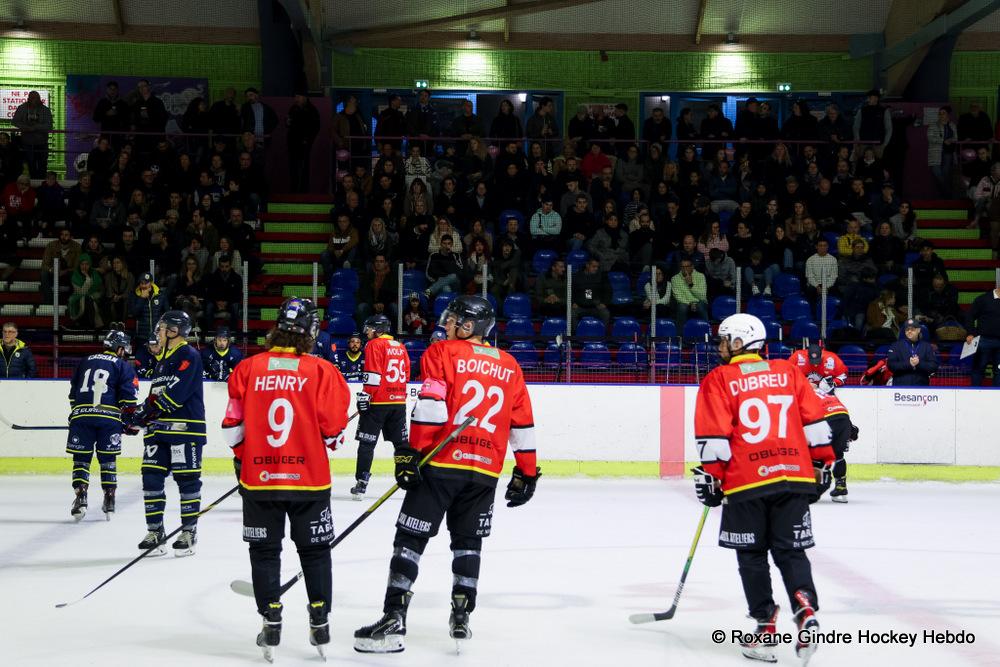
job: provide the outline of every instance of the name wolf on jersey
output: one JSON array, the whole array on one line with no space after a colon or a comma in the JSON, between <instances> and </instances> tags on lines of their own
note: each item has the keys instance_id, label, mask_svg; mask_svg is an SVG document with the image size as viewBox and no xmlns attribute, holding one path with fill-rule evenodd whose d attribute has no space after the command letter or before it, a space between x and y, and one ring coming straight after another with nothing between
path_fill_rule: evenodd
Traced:
<instances>
[{"instance_id":1,"label":"name wolf on jersey","mask_svg":"<svg viewBox=\"0 0 1000 667\"><path fill-rule=\"evenodd\" d=\"M733 396L739 396L741 392L749 392L764 388L784 388L788 386L788 378L786 374L782 373L768 373L766 374L754 375L744 378L739 378L729 382L729 388Z\"/></svg>"},{"instance_id":2,"label":"name wolf on jersey","mask_svg":"<svg viewBox=\"0 0 1000 667\"><path fill-rule=\"evenodd\" d=\"M508 382L514 374L514 369L505 367L484 359L456 359L456 373L460 374L473 373L471 374L480 373L492 377L502 382Z\"/></svg>"},{"instance_id":3,"label":"name wolf on jersey","mask_svg":"<svg viewBox=\"0 0 1000 667\"><path fill-rule=\"evenodd\" d=\"M259 376L255 379L254 388L257 391L271 391L280 390L300 392L309 378L282 374L284 375L273 375Z\"/></svg>"}]
</instances>

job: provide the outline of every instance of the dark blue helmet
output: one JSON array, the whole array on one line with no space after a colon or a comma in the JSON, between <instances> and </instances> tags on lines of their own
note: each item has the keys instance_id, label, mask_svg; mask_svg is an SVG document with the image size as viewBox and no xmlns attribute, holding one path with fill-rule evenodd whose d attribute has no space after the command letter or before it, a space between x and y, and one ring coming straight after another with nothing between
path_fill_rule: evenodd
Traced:
<instances>
[{"instance_id":1,"label":"dark blue helmet","mask_svg":"<svg viewBox=\"0 0 1000 667\"><path fill-rule=\"evenodd\" d=\"M284 301L279 310L276 323L276 328L281 331L305 335L315 340L319 332L320 322L315 304L310 299L299 297L290 297Z\"/></svg>"},{"instance_id":2,"label":"dark blue helmet","mask_svg":"<svg viewBox=\"0 0 1000 667\"><path fill-rule=\"evenodd\" d=\"M157 327L164 326L170 328L177 328L179 337L187 337L190 333L192 329L192 321L190 315L186 312L182 310L171 310L164 313L158 322Z\"/></svg>"},{"instance_id":3,"label":"dark blue helmet","mask_svg":"<svg viewBox=\"0 0 1000 667\"><path fill-rule=\"evenodd\" d=\"M374 333L374 337L384 335L389 333L391 329L391 324L388 318L384 315L379 314L368 317L365 321L362 328L364 333L368 336L369 330Z\"/></svg>"},{"instance_id":4,"label":"dark blue helmet","mask_svg":"<svg viewBox=\"0 0 1000 667\"><path fill-rule=\"evenodd\" d=\"M229 339L231 336L229 328L225 326L221 326L217 328L215 334L215 338L225 338Z\"/></svg>"},{"instance_id":5,"label":"dark blue helmet","mask_svg":"<svg viewBox=\"0 0 1000 667\"><path fill-rule=\"evenodd\" d=\"M118 350L123 348L126 355L131 353L131 342L130 338L124 331L113 329L106 334L103 340L103 347L115 354L118 354Z\"/></svg>"},{"instance_id":6,"label":"dark blue helmet","mask_svg":"<svg viewBox=\"0 0 1000 667\"><path fill-rule=\"evenodd\" d=\"M462 295L453 299L442 313L438 324L443 327L449 319L454 318L456 327L461 328L468 323L472 324L469 336L477 336L485 338L490 334L495 325L495 314L489 301L481 296L473 295Z\"/></svg>"}]
</instances>

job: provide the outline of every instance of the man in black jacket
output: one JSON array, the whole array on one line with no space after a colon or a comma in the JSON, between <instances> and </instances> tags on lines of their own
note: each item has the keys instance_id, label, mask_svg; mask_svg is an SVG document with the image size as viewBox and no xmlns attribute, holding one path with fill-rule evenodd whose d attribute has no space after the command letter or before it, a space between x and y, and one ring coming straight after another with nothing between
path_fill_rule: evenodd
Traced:
<instances>
[{"instance_id":1,"label":"man in black jacket","mask_svg":"<svg viewBox=\"0 0 1000 667\"><path fill-rule=\"evenodd\" d=\"M657 107L653 109L650 117L645 120L643 127L642 134L643 145L641 148L644 155L648 152L650 145L656 143L660 144L665 153L670 149L669 142L672 137L672 127L670 119L666 117L663 108Z\"/></svg>"},{"instance_id":2,"label":"man in black jacket","mask_svg":"<svg viewBox=\"0 0 1000 667\"><path fill-rule=\"evenodd\" d=\"M419 92L417 105L409 108L406 117L406 133L412 142L416 138L421 140L422 154L430 160L435 159L434 142L430 139L440 134L436 111L430 104L430 92L425 89Z\"/></svg>"},{"instance_id":3,"label":"man in black jacket","mask_svg":"<svg viewBox=\"0 0 1000 667\"><path fill-rule=\"evenodd\" d=\"M287 114L287 136L290 192L302 193L309 192L311 151L315 139L320 129L320 115L305 94L299 93L294 96L294 102Z\"/></svg>"},{"instance_id":4,"label":"man in black jacket","mask_svg":"<svg viewBox=\"0 0 1000 667\"><path fill-rule=\"evenodd\" d=\"M990 366L993 370L992 387L1000 386L1000 326L1000 289L994 289L978 296L973 302L967 316L968 330L967 342L971 343L975 335L981 338L975 355L972 373L972 386L977 387L982 385L986 367Z\"/></svg>"},{"instance_id":5,"label":"man in black jacket","mask_svg":"<svg viewBox=\"0 0 1000 667\"><path fill-rule=\"evenodd\" d=\"M889 367L893 374L893 386L930 386L930 376L938 370L938 362L936 354L933 348L928 342L920 340L921 336L921 324L911 317L904 322L904 338L896 341L889 347L887 362Z\"/></svg>"},{"instance_id":6,"label":"man in black jacket","mask_svg":"<svg viewBox=\"0 0 1000 667\"><path fill-rule=\"evenodd\" d=\"M223 99L217 101L210 107L211 130L216 135L222 135L223 140L229 147L236 144L237 136L241 131L241 116L240 109L235 100L236 92L234 88L230 87L225 90Z\"/></svg>"},{"instance_id":7,"label":"man in black jacket","mask_svg":"<svg viewBox=\"0 0 1000 667\"><path fill-rule=\"evenodd\" d=\"M439 251L430 255L426 270L426 276L430 284L425 293L428 298L432 300L441 292L451 292L458 291L460 286L460 276L463 270L463 263L460 255L452 251L453 245L453 238L449 233L441 236Z\"/></svg>"},{"instance_id":8,"label":"man in black jacket","mask_svg":"<svg viewBox=\"0 0 1000 667\"><path fill-rule=\"evenodd\" d=\"M210 328L214 328L215 317L217 313L223 312L228 314L231 329L239 329L238 320L239 309L242 299L242 290L243 284L240 277L232 268L231 256L227 255L220 255L218 263L218 270L208 276L206 288L207 300L205 311L206 324Z\"/></svg>"},{"instance_id":9,"label":"man in black jacket","mask_svg":"<svg viewBox=\"0 0 1000 667\"><path fill-rule=\"evenodd\" d=\"M150 154L161 136L156 134L164 131L169 117L162 101L152 93L152 89L147 79L141 79L138 83L139 95L131 108L131 126L133 131L137 133L134 143L137 154L144 156Z\"/></svg>"},{"instance_id":10,"label":"man in black jacket","mask_svg":"<svg viewBox=\"0 0 1000 667\"><path fill-rule=\"evenodd\" d=\"M256 88L250 87L245 90L246 101L242 106L240 111L241 117L241 128L243 132L252 132L259 141L268 141L278 123L278 118L273 108L261 101Z\"/></svg>"},{"instance_id":11,"label":"man in black jacket","mask_svg":"<svg viewBox=\"0 0 1000 667\"><path fill-rule=\"evenodd\" d=\"M130 120L129 116L130 112L127 102L119 96L119 84L115 81L109 81L106 86L106 96L100 100L96 106L92 117L95 122L100 124L101 131L109 140L116 153L124 142L124 132L128 130ZM88 168L92 171L100 171L93 166L88 162Z\"/></svg>"},{"instance_id":12,"label":"man in black jacket","mask_svg":"<svg viewBox=\"0 0 1000 667\"><path fill-rule=\"evenodd\" d=\"M389 96L388 106L379 113L376 126L376 140L380 143L387 143L391 145L398 151L403 143L400 137L406 134L406 120L400 109L402 99L397 93Z\"/></svg>"}]
</instances>

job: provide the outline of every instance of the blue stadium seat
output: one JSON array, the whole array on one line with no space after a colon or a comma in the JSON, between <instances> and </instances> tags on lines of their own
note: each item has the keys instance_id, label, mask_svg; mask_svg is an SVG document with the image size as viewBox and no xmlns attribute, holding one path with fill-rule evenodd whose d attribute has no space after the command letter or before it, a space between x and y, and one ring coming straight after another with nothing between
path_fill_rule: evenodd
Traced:
<instances>
[{"instance_id":1,"label":"blue stadium seat","mask_svg":"<svg viewBox=\"0 0 1000 667\"><path fill-rule=\"evenodd\" d=\"M331 276L329 287L332 290L338 289L347 291L352 293L356 293L359 287L360 280L357 272L353 269L340 269Z\"/></svg>"},{"instance_id":2,"label":"blue stadium seat","mask_svg":"<svg viewBox=\"0 0 1000 667\"><path fill-rule=\"evenodd\" d=\"M531 342L523 341L519 341L512 344L508 350L522 368L533 367L539 363L540 355L540 351L535 348Z\"/></svg>"},{"instance_id":3,"label":"blue stadium seat","mask_svg":"<svg viewBox=\"0 0 1000 667\"><path fill-rule=\"evenodd\" d=\"M565 352L554 342L549 342L542 354L542 363L545 365L549 365L556 366L565 362Z\"/></svg>"},{"instance_id":4,"label":"blue stadium seat","mask_svg":"<svg viewBox=\"0 0 1000 667\"><path fill-rule=\"evenodd\" d=\"M900 278L895 274L890 273L886 273L879 276L877 282L879 288L883 288Z\"/></svg>"},{"instance_id":5,"label":"blue stadium seat","mask_svg":"<svg viewBox=\"0 0 1000 667\"><path fill-rule=\"evenodd\" d=\"M585 250L575 250L567 252L566 261L567 267L574 272L582 267L589 257L589 253Z\"/></svg>"},{"instance_id":6,"label":"blue stadium seat","mask_svg":"<svg viewBox=\"0 0 1000 667\"><path fill-rule=\"evenodd\" d=\"M510 293L505 299L503 305L503 316L507 318L516 318L520 317L531 318L531 300L529 295L524 293Z\"/></svg>"},{"instance_id":7,"label":"blue stadium seat","mask_svg":"<svg viewBox=\"0 0 1000 667\"><path fill-rule=\"evenodd\" d=\"M585 316L577 324L576 336L587 337L604 337L606 334L606 328L603 322L596 318Z\"/></svg>"},{"instance_id":8,"label":"blue stadium seat","mask_svg":"<svg viewBox=\"0 0 1000 667\"><path fill-rule=\"evenodd\" d=\"M867 353L861 346L848 344L841 346L837 353L845 363L849 370L864 372L869 366Z\"/></svg>"},{"instance_id":9,"label":"blue stadium seat","mask_svg":"<svg viewBox=\"0 0 1000 667\"><path fill-rule=\"evenodd\" d=\"M418 292L422 293L427 287L426 275L423 271L414 269L409 269L403 271L403 290L405 295L414 292Z\"/></svg>"},{"instance_id":10,"label":"blue stadium seat","mask_svg":"<svg viewBox=\"0 0 1000 667\"><path fill-rule=\"evenodd\" d=\"M686 321L683 328L683 336L685 339L704 340L705 336L711 336L712 330L710 323L702 319L694 318Z\"/></svg>"},{"instance_id":11,"label":"blue stadium seat","mask_svg":"<svg viewBox=\"0 0 1000 667\"><path fill-rule=\"evenodd\" d=\"M904 259L905 266L909 267L911 265L918 260L920 256L919 252L906 252Z\"/></svg>"},{"instance_id":12,"label":"blue stadium seat","mask_svg":"<svg viewBox=\"0 0 1000 667\"><path fill-rule=\"evenodd\" d=\"M342 290L335 290L329 298L326 308L327 315L331 317L334 315L353 315L356 308L356 301L353 294Z\"/></svg>"},{"instance_id":13,"label":"blue stadium seat","mask_svg":"<svg viewBox=\"0 0 1000 667\"><path fill-rule=\"evenodd\" d=\"M616 363L627 365L648 366L648 356L647 352L643 346L637 343L628 342L622 344L617 351L615 357Z\"/></svg>"},{"instance_id":14,"label":"blue stadium seat","mask_svg":"<svg viewBox=\"0 0 1000 667\"><path fill-rule=\"evenodd\" d=\"M793 321L799 319L808 319L812 317L812 308L810 303L805 297L798 295L791 295L782 302L781 313L782 319L786 321Z\"/></svg>"},{"instance_id":15,"label":"blue stadium seat","mask_svg":"<svg viewBox=\"0 0 1000 667\"><path fill-rule=\"evenodd\" d=\"M761 320L764 325L767 332L767 341L777 342L781 339L782 327L780 323L776 319L769 317L762 317Z\"/></svg>"},{"instance_id":16,"label":"blue stadium seat","mask_svg":"<svg viewBox=\"0 0 1000 667\"><path fill-rule=\"evenodd\" d=\"M721 321L727 317L736 313L737 309L736 298L729 296L718 296L711 302L711 315L712 319Z\"/></svg>"},{"instance_id":17,"label":"blue stadium seat","mask_svg":"<svg viewBox=\"0 0 1000 667\"><path fill-rule=\"evenodd\" d=\"M838 255L838 242L841 234L834 232L823 232L822 235L824 239L828 241L829 247L829 254L836 256Z\"/></svg>"},{"instance_id":18,"label":"blue stadium seat","mask_svg":"<svg viewBox=\"0 0 1000 667\"><path fill-rule=\"evenodd\" d=\"M534 327L530 319L526 318L512 318L507 321L504 331L504 335L507 339L532 338L535 334Z\"/></svg>"},{"instance_id":19,"label":"blue stadium seat","mask_svg":"<svg viewBox=\"0 0 1000 667\"><path fill-rule=\"evenodd\" d=\"M961 359L961 354L964 343L960 342L954 344L949 350L949 361L950 365L969 371L973 368L974 356L971 356Z\"/></svg>"},{"instance_id":20,"label":"blue stadium seat","mask_svg":"<svg viewBox=\"0 0 1000 667\"><path fill-rule=\"evenodd\" d=\"M682 352L679 344L662 341L655 343L655 351L656 353L655 366L674 366L680 363Z\"/></svg>"},{"instance_id":21,"label":"blue stadium seat","mask_svg":"<svg viewBox=\"0 0 1000 667\"><path fill-rule=\"evenodd\" d=\"M543 274L548 271L551 265L558 256L556 252L551 250L543 249L535 252L532 262L532 270L537 274Z\"/></svg>"},{"instance_id":22,"label":"blue stadium seat","mask_svg":"<svg viewBox=\"0 0 1000 667\"><path fill-rule=\"evenodd\" d=\"M837 319L832 319L827 322L826 331L827 336L831 335L832 332L837 330L846 328L851 325L845 320L841 318Z\"/></svg>"},{"instance_id":23,"label":"blue stadium seat","mask_svg":"<svg viewBox=\"0 0 1000 667\"><path fill-rule=\"evenodd\" d=\"M635 285L635 296L641 301L645 299L645 285L650 282L650 271L647 269L640 272Z\"/></svg>"},{"instance_id":24,"label":"blue stadium seat","mask_svg":"<svg viewBox=\"0 0 1000 667\"><path fill-rule=\"evenodd\" d=\"M693 347L692 361L703 367L721 363L721 357L718 350L718 345L711 343L701 342L695 344Z\"/></svg>"},{"instance_id":25,"label":"blue stadium seat","mask_svg":"<svg viewBox=\"0 0 1000 667\"><path fill-rule=\"evenodd\" d=\"M630 317L615 317L612 323L611 332L611 336L618 339L622 339L633 340L640 335L641 329L638 321Z\"/></svg>"},{"instance_id":26,"label":"blue stadium seat","mask_svg":"<svg viewBox=\"0 0 1000 667\"><path fill-rule=\"evenodd\" d=\"M677 328L674 320L667 318L656 318L656 337L677 337Z\"/></svg>"},{"instance_id":27,"label":"blue stadium seat","mask_svg":"<svg viewBox=\"0 0 1000 667\"><path fill-rule=\"evenodd\" d=\"M762 319L767 318L776 319L776 308L773 301L763 296L753 296L746 302L746 313L754 315Z\"/></svg>"},{"instance_id":28,"label":"blue stadium seat","mask_svg":"<svg viewBox=\"0 0 1000 667\"><path fill-rule=\"evenodd\" d=\"M611 300L613 305L626 305L632 302L631 284L628 275L622 272L611 271L607 273L607 277L611 290Z\"/></svg>"},{"instance_id":29,"label":"blue stadium seat","mask_svg":"<svg viewBox=\"0 0 1000 667\"><path fill-rule=\"evenodd\" d=\"M583 365L595 367L609 365L611 358L610 351L605 343L601 342L591 342L585 344L579 358L579 363Z\"/></svg>"},{"instance_id":30,"label":"blue stadium seat","mask_svg":"<svg viewBox=\"0 0 1000 667\"><path fill-rule=\"evenodd\" d=\"M840 314L841 300L837 297L828 294L826 298L827 308L827 318L828 322L838 318ZM815 320L820 321L821 319L822 301L818 298L814 309L815 313Z\"/></svg>"},{"instance_id":31,"label":"blue stadium seat","mask_svg":"<svg viewBox=\"0 0 1000 667\"><path fill-rule=\"evenodd\" d=\"M785 273L780 273L775 276L773 280L772 289L775 296L780 299L784 299L792 295L796 295L801 293L801 284L798 277L794 275Z\"/></svg>"},{"instance_id":32,"label":"blue stadium seat","mask_svg":"<svg viewBox=\"0 0 1000 667\"><path fill-rule=\"evenodd\" d=\"M887 356L890 346L889 344L885 344L878 346L873 354L872 363L876 363L880 360L887 358Z\"/></svg>"},{"instance_id":33,"label":"blue stadium seat","mask_svg":"<svg viewBox=\"0 0 1000 667\"><path fill-rule=\"evenodd\" d=\"M807 338L812 342L818 341L820 337L819 327L809 319L803 318L794 321L789 337L793 341L797 343L801 338Z\"/></svg>"},{"instance_id":34,"label":"blue stadium seat","mask_svg":"<svg viewBox=\"0 0 1000 667\"><path fill-rule=\"evenodd\" d=\"M435 319L441 315L451 302L455 295L452 293L443 293L436 296L434 301L433 312Z\"/></svg>"},{"instance_id":35,"label":"blue stadium seat","mask_svg":"<svg viewBox=\"0 0 1000 667\"><path fill-rule=\"evenodd\" d=\"M357 330L357 325L351 316L338 314L331 317L327 325L326 331L332 336L337 335L349 335Z\"/></svg>"},{"instance_id":36,"label":"blue stadium seat","mask_svg":"<svg viewBox=\"0 0 1000 667\"><path fill-rule=\"evenodd\" d=\"M404 342L404 346L407 350L409 354L411 365L415 365L419 363L420 359L425 351L426 351L427 345L423 340L417 339L409 339Z\"/></svg>"},{"instance_id":37,"label":"blue stadium seat","mask_svg":"<svg viewBox=\"0 0 1000 667\"><path fill-rule=\"evenodd\" d=\"M541 323L540 335L550 338L559 335L566 335L566 319L564 318L551 317L546 319Z\"/></svg>"},{"instance_id":38,"label":"blue stadium seat","mask_svg":"<svg viewBox=\"0 0 1000 667\"><path fill-rule=\"evenodd\" d=\"M793 352L793 349L789 346L782 343L769 343L767 346L767 358L772 359L788 359Z\"/></svg>"}]
</instances>

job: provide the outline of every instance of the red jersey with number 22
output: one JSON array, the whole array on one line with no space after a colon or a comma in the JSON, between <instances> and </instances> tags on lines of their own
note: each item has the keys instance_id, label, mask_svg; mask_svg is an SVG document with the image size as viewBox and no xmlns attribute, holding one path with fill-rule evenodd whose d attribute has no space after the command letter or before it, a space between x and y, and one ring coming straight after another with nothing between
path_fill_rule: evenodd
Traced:
<instances>
[{"instance_id":1,"label":"red jersey with number 22","mask_svg":"<svg viewBox=\"0 0 1000 667\"><path fill-rule=\"evenodd\" d=\"M410 367L409 355L404 345L390 336L384 335L372 339L366 344L363 383L364 389L371 397L371 405L397 404L405 404L407 395L407 383L409 379Z\"/></svg>"},{"instance_id":2,"label":"red jersey with number 22","mask_svg":"<svg viewBox=\"0 0 1000 667\"><path fill-rule=\"evenodd\" d=\"M520 367L511 355L491 346L459 340L432 343L421 359L423 383L411 416L410 440L413 447L422 452L428 451L471 415L475 419L458 437L428 462L435 474L466 479L495 487L502 469L509 441L519 468L529 477L537 474L532 405Z\"/></svg>"},{"instance_id":3,"label":"red jersey with number 22","mask_svg":"<svg viewBox=\"0 0 1000 667\"><path fill-rule=\"evenodd\" d=\"M723 493L732 501L746 499L783 491L812 493L816 490L812 460L832 463L834 458L823 406L804 376L786 360L764 360L754 353L735 356L729 364L716 367L702 381L697 397L695 412L695 437L699 456L705 470L721 480Z\"/></svg>"}]
</instances>

